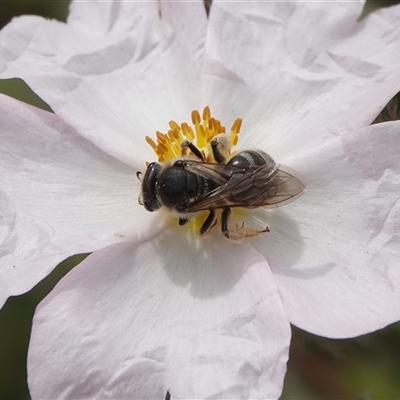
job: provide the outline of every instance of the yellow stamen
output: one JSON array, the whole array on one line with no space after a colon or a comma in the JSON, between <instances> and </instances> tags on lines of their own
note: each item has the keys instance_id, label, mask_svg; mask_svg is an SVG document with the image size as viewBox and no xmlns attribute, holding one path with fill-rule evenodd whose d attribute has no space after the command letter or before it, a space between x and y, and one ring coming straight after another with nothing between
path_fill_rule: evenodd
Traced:
<instances>
[{"instance_id":1,"label":"yellow stamen","mask_svg":"<svg viewBox=\"0 0 400 400\"><path fill-rule=\"evenodd\" d=\"M182 129L180 127L175 121L171 120L169 123L170 128L173 130L177 130L178 132Z\"/></svg>"},{"instance_id":2,"label":"yellow stamen","mask_svg":"<svg viewBox=\"0 0 400 400\"><path fill-rule=\"evenodd\" d=\"M182 130L182 131L184 135L189 141L193 141L195 137L195 135L193 129L185 122L181 124Z\"/></svg>"},{"instance_id":3,"label":"yellow stamen","mask_svg":"<svg viewBox=\"0 0 400 400\"><path fill-rule=\"evenodd\" d=\"M210 108L207 105L203 110L203 114L202 114L204 122L205 121L206 121L210 118L211 114Z\"/></svg>"},{"instance_id":4,"label":"yellow stamen","mask_svg":"<svg viewBox=\"0 0 400 400\"><path fill-rule=\"evenodd\" d=\"M157 154L156 148L156 144L149 136L145 136L145 139L147 143L151 146L156 153Z\"/></svg>"},{"instance_id":5,"label":"yellow stamen","mask_svg":"<svg viewBox=\"0 0 400 400\"><path fill-rule=\"evenodd\" d=\"M207 105L203 110L201 116L198 110L192 111L191 116L192 126L185 122L179 124L173 120L169 121L169 129L166 133L156 132L156 142L148 136L145 137L146 142L152 147L156 154L159 162L166 162L174 158L186 155L193 155L189 149L182 149L181 144L186 140L194 144L203 155L207 162L215 162L212 152L210 143L213 138L226 132L225 126L222 125L220 121L212 116L210 109ZM232 124L231 132L227 137L229 146L228 151L228 156L233 146L237 144L242 121L239 117Z\"/></svg>"},{"instance_id":6,"label":"yellow stamen","mask_svg":"<svg viewBox=\"0 0 400 400\"><path fill-rule=\"evenodd\" d=\"M195 125L200 124L200 115L198 111L197 110L193 110L191 114L192 123Z\"/></svg>"},{"instance_id":7,"label":"yellow stamen","mask_svg":"<svg viewBox=\"0 0 400 400\"><path fill-rule=\"evenodd\" d=\"M158 144L159 143L164 143L164 144L168 142L168 140L165 134L162 133L157 131L156 134Z\"/></svg>"},{"instance_id":8,"label":"yellow stamen","mask_svg":"<svg viewBox=\"0 0 400 400\"><path fill-rule=\"evenodd\" d=\"M242 123L242 119L238 118L237 118L232 125L231 130L230 137L229 139L233 146L234 146L237 144L238 140L238 135L240 132L241 127Z\"/></svg>"}]
</instances>

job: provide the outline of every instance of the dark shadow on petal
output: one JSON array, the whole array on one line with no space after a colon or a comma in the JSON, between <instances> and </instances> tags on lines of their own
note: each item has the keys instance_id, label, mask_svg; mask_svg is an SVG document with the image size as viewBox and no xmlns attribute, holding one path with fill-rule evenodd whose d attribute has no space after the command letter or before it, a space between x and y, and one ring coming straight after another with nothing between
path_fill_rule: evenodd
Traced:
<instances>
[{"instance_id":1,"label":"dark shadow on petal","mask_svg":"<svg viewBox=\"0 0 400 400\"><path fill-rule=\"evenodd\" d=\"M220 232L219 226L213 228L212 232L205 238L200 237L197 230L182 226L178 226L178 221L171 217L171 225L161 239L154 239L154 248L163 263L164 270L175 286L188 287L193 296L197 298L211 298L220 296L230 291L240 279L252 262L251 257L255 253L248 242L238 244L232 243L223 238Z\"/></svg>"}]
</instances>

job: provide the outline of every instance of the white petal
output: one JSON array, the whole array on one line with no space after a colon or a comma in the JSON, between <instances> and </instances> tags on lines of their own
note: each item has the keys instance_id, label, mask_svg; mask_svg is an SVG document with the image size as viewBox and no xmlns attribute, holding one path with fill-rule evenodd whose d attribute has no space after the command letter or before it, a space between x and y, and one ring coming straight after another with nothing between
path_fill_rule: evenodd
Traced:
<instances>
[{"instance_id":1,"label":"white petal","mask_svg":"<svg viewBox=\"0 0 400 400\"><path fill-rule=\"evenodd\" d=\"M241 148L261 147L278 160L286 154L296 151L306 151L307 142L314 136L332 127L347 128L362 127L372 122L382 108L400 89L400 27L391 20L400 17L400 6L392 7L388 13L373 14L361 22L357 21L362 9L362 2L277 2L228 2L215 0L212 6L207 36L202 99L209 102L214 113L232 120L237 117L243 117Z\"/></svg>"},{"instance_id":2,"label":"white petal","mask_svg":"<svg viewBox=\"0 0 400 400\"><path fill-rule=\"evenodd\" d=\"M264 216L272 232L253 242L256 248L265 255L275 276L286 309L293 324L313 333L330 337L346 337L359 335L379 329L400 319L400 128L400 121L372 126L355 132L335 131L321 136L296 165L309 181L304 196L292 203Z\"/></svg>"},{"instance_id":3,"label":"white petal","mask_svg":"<svg viewBox=\"0 0 400 400\"><path fill-rule=\"evenodd\" d=\"M187 239L185 228L176 228L151 241L142 242L136 245L122 244L94 253L66 276L39 306L35 315L28 359L29 386L33 398L98 398L163 399L168 389L173 399L204 398L233 399L246 398L277 398L281 392L287 362L290 328L266 260L248 244L234 245L219 237L199 243Z\"/></svg>"},{"instance_id":4,"label":"white petal","mask_svg":"<svg viewBox=\"0 0 400 400\"><path fill-rule=\"evenodd\" d=\"M137 204L139 184L133 169L112 158L75 132L55 115L32 107L1 94L0 99L0 143L0 254L1 258L0 277L1 285L0 306L8 296L25 292L42 279L62 260L73 254L92 251L128 239L133 240L150 233L152 217Z\"/></svg>"},{"instance_id":5,"label":"white petal","mask_svg":"<svg viewBox=\"0 0 400 400\"><path fill-rule=\"evenodd\" d=\"M105 151L127 163L138 158L144 160L154 157L153 150L143 142L144 135L153 135L156 129L167 130L170 119L186 120L192 109L197 107L200 67L204 48L206 18L203 2L180 3L162 2L74 2L69 25L36 17L23 17L12 21L0 34L0 77L19 77L25 80L31 88L51 106L53 110L80 133Z\"/></svg>"},{"instance_id":6,"label":"white petal","mask_svg":"<svg viewBox=\"0 0 400 400\"><path fill-rule=\"evenodd\" d=\"M102 2L98 1L92 2L72 1L70 7L67 23L72 27L81 30L85 30L102 35L112 32L124 33L129 32L133 29L143 29L143 33L146 26L151 26L157 23L161 5L154 2L133 3L110 0L112 1Z\"/></svg>"}]
</instances>

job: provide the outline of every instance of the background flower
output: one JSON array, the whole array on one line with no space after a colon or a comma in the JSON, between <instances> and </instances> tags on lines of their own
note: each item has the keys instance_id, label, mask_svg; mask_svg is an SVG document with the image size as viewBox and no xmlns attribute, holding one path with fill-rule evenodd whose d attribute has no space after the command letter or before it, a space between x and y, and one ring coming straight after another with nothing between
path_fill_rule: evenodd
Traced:
<instances>
[{"instance_id":1,"label":"background flower","mask_svg":"<svg viewBox=\"0 0 400 400\"><path fill-rule=\"evenodd\" d=\"M117 154L118 150L119 149L116 149L116 153L114 154ZM364 70L364 66L363 68L360 69L363 70ZM364 114L364 118L367 118L365 116ZM328 111L328 115L329 117L329 113ZM387 96L387 94L384 95ZM375 105L374 107L376 107ZM225 72L225 71L224 70L224 72ZM339 80L340 82L340 79ZM340 86L340 85L339 84L339 86ZM379 96L378 95L378 97L379 97ZM296 105L296 102L295 103ZM256 139L255 138L255 140L256 140ZM275 150L276 152L276 149ZM122 156L121 155L121 157L122 157Z\"/></svg>"}]
</instances>

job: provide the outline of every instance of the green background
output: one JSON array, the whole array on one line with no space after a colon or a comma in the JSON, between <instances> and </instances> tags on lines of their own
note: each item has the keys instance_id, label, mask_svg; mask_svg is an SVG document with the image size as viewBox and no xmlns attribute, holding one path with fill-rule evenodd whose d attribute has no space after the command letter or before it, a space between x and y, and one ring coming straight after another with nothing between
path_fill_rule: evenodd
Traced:
<instances>
[{"instance_id":1,"label":"green background","mask_svg":"<svg viewBox=\"0 0 400 400\"><path fill-rule=\"evenodd\" d=\"M282 399L358 399L362 400L377 399L400 399L400 322L375 333L348 340L334 340L317 337L292 326L293 336L288 367ZM29 399L29 393L26 381L26 361L32 318L37 305L66 273L84 258L81 254L67 259L56 268L53 273L25 295L10 298L0 313L0 399ZM0 28L9 22L14 15L35 14L64 21L68 11L68 1L15 1L0 1ZM0 81L0 91L27 102L46 108L44 104L19 80ZM400 1L368 2L364 16L377 4L381 6L394 4ZM391 108L390 116L397 119L397 100ZM387 120L387 109L383 118Z\"/></svg>"}]
</instances>

